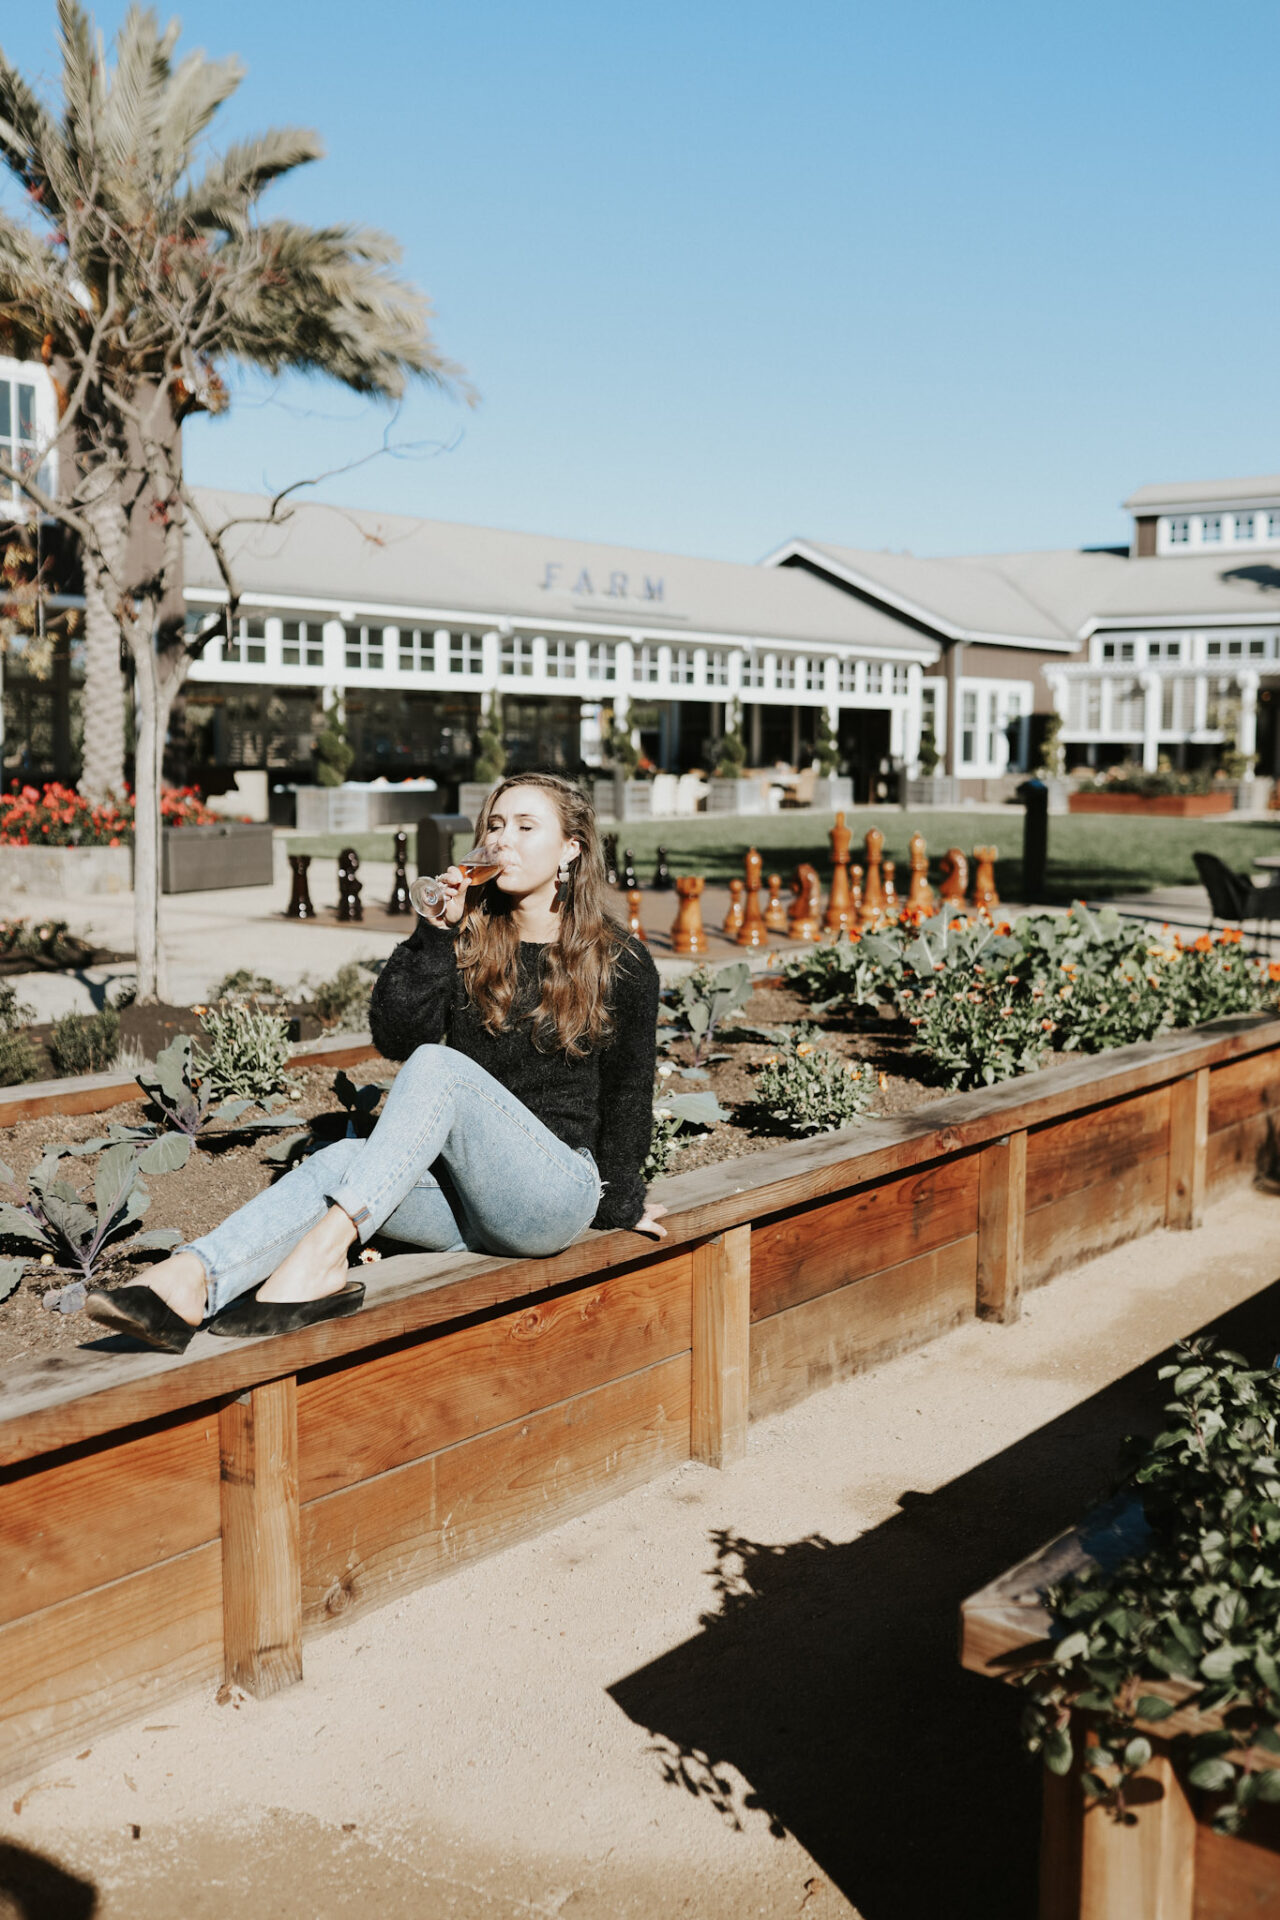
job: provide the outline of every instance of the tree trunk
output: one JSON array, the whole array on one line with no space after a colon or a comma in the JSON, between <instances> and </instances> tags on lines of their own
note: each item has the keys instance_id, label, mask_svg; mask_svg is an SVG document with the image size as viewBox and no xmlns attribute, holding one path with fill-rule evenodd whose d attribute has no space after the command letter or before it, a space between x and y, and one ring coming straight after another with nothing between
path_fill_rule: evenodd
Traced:
<instances>
[{"instance_id":1,"label":"tree trunk","mask_svg":"<svg viewBox=\"0 0 1280 1920\"><path fill-rule=\"evenodd\" d=\"M154 645L149 645L145 655L135 646L136 721L134 863L134 921L137 998L142 1004L164 999L167 992L167 973L160 920L161 838L160 773L169 704L162 697Z\"/></svg>"},{"instance_id":2,"label":"tree trunk","mask_svg":"<svg viewBox=\"0 0 1280 1920\"><path fill-rule=\"evenodd\" d=\"M124 790L126 687L120 661L121 632L117 610L126 534L122 513L94 511L95 529L103 549L97 563L87 550L82 556L85 605L85 681L83 695L83 753L79 791L94 801Z\"/></svg>"}]
</instances>

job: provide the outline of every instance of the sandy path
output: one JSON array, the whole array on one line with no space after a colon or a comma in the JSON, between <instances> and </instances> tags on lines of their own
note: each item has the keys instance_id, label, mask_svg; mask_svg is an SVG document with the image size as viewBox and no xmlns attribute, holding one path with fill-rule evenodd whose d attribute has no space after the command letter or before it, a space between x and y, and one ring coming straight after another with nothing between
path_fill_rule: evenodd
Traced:
<instances>
[{"instance_id":1,"label":"sandy path","mask_svg":"<svg viewBox=\"0 0 1280 1920\"><path fill-rule=\"evenodd\" d=\"M0 1830L0 1916L37 1920L222 1920L562 1916L567 1920L863 1914L865 1920L1024 1920L1033 1909L1037 1777L1017 1751L1015 1697L955 1668L955 1605L964 1594L1074 1517L1106 1480L1117 1439L1158 1406L1149 1356L1270 1285L1280 1268L1280 1201L1246 1193L1214 1208L1198 1233L1149 1236L1035 1292L1016 1328L973 1324L754 1429L749 1459L723 1475L692 1464L532 1543L505 1552L307 1645L305 1684L267 1703L189 1697L5 1792ZM1229 1316L1230 1339L1258 1360L1280 1348L1280 1292Z\"/></svg>"}]
</instances>

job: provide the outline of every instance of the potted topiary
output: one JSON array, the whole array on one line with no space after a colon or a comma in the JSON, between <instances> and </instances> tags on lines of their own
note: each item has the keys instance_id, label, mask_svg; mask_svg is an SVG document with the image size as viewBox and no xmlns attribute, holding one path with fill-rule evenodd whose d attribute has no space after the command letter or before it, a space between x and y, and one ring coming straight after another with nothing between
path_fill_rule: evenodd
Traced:
<instances>
[{"instance_id":1,"label":"potted topiary","mask_svg":"<svg viewBox=\"0 0 1280 1920\"><path fill-rule=\"evenodd\" d=\"M653 817L653 787L650 778L640 778L642 756L629 727L618 719L614 710L606 708L602 715L602 743L605 761L605 772L593 782L594 805L598 816L622 821Z\"/></svg>"},{"instance_id":2,"label":"potted topiary","mask_svg":"<svg viewBox=\"0 0 1280 1920\"><path fill-rule=\"evenodd\" d=\"M1063 723L1062 716L1055 711L1045 717L1040 743L1039 760L1033 776L1043 782L1048 790L1048 812L1053 815L1068 814L1072 784L1065 771L1065 751L1061 738Z\"/></svg>"},{"instance_id":3,"label":"potted topiary","mask_svg":"<svg viewBox=\"0 0 1280 1920\"><path fill-rule=\"evenodd\" d=\"M508 763L504 739L500 695L495 691L490 696L481 716L472 781L460 783L458 812L476 823L489 794L502 778Z\"/></svg>"},{"instance_id":4,"label":"potted topiary","mask_svg":"<svg viewBox=\"0 0 1280 1920\"><path fill-rule=\"evenodd\" d=\"M932 806L951 807L957 805L959 798L958 783L954 777L937 771L944 758L938 748L932 721L927 719L922 728L917 756L918 772L904 780L904 805L908 807Z\"/></svg>"},{"instance_id":5,"label":"potted topiary","mask_svg":"<svg viewBox=\"0 0 1280 1920\"><path fill-rule=\"evenodd\" d=\"M823 707L818 710L817 727L813 755L816 766L816 779L811 803L814 809L833 812L853 806L853 779L839 775L840 755L838 740L827 709Z\"/></svg>"},{"instance_id":6,"label":"potted topiary","mask_svg":"<svg viewBox=\"0 0 1280 1920\"><path fill-rule=\"evenodd\" d=\"M747 754L740 727L739 716L735 713L729 728L716 745L714 771L708 783L706 809L707 813L757 814L767 810L767 788L760 780L743 777Z\"/></svg>"}]
</instances>

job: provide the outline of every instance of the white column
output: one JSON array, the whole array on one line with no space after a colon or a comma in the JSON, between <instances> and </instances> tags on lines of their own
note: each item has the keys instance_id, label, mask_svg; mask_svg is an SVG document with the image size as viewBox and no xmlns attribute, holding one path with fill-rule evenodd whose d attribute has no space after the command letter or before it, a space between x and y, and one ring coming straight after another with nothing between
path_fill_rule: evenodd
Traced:
<instances>
[{"instance_id":1,"label":"white column","mask_svg":"<svg viewBox=\"0 0 1280 1920\"><path fill-rule=\"evenodd\" d=\"M1142 764L1145 771L1155 771L1158 763L1159 751L1158 737L1161 717L1161 677L1154 673L1143 673L1138 678L1144 694L1143 756Z\"/></svg>"},{"instance_id":2,"label":"white column","mask_svg":"<svg viewBox=\"0 0 1280 1920\"><path fill-rule=\"evenodd\" d=\"M1255 671L1247 669L1238 674L1238 683L1240 690L1240 710L1236 749L1251 760L1257 755L1257 694L1260 675Z\"/></svg>"}]
</instances>

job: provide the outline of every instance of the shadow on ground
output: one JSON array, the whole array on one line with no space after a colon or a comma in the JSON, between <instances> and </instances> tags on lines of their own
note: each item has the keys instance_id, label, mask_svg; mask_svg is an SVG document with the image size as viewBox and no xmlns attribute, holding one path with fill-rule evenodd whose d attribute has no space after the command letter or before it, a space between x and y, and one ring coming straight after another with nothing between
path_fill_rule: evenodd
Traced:
<instances>
[{"instance_id":1,"label":"shadow on ground","mask_svg":"<svg viewBox=\"0 0 1280 1920\"><path fill-rule=\"evenodd\" d=\"M817 1536L780 1545L715 1534L717 1603L697 1636L608 1689L626 1715L655 1736L655 1758L673 1787L706 1800L708 1817L739 1825L762 1820L793 1835L867 1920L1024 1920L1035 1911L1040 1775L1019 1748L1017 1693L959 1669L957 1655L958 1608L966 1596L1076 1522L1109 1487L1120 1441L1127 1432L1155 1431L1165 1393L1152 1361L931 1495L904 1492L898 1514L861 1538L839 1544ZM1261 1365L1280 1345L1280 1282L1206 1328ZM749 1783L745 1797L725 1770L730 1764Z\"/></svg>"},{"instance_id":2,"label":"shadow on ground","mask_svg":"<svg viewBox=\"0 0 1280 1920\"><path fill-rule=\"evenodd\" d=\"M97 1893L90 1883L76 1876L43 1855L9 1842L0 1841L0 1913L15 1920L91 1920L98 1908Z\"/></svg>"}]
</instances>

